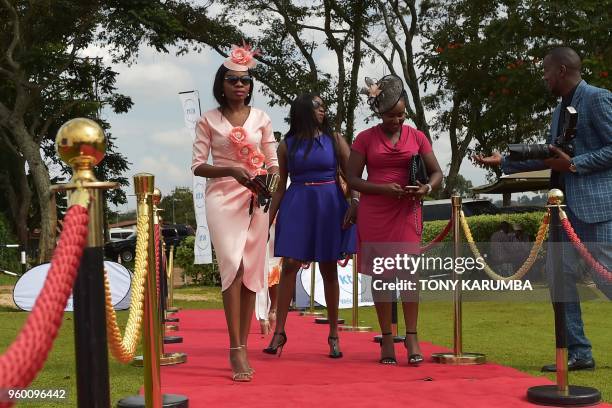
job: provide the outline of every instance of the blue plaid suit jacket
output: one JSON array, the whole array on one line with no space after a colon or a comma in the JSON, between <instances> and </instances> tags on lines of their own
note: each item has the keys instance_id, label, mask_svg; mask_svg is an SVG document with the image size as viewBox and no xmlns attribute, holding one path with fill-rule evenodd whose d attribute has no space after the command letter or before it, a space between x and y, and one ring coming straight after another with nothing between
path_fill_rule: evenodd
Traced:
<instances>
[{"instance_id":1,"label":"blue plaid suit jacket","mask_svg":"<svg viewBox=\"0 0 612 408\"><path fill-rule=\"evenodd\" d=\"M577 169L576 173L567 172L563 174L565 186L566 203L578 218L587 223L595 223L612 220L612 93L607 90L589 85L583 80L578 86L574 94L571 104L578 112L576 135L574 140L575 154L573 161ZM541 170L547 168L541 160L531 160L519 162L513 162L504 157L502 161L502 170L507 174L525 171ZM558 126L561 104L559 104L553 113L552 124L547 139L547 143L552 143L552 135L558 135Z\"/></svg>"}]
</instances>

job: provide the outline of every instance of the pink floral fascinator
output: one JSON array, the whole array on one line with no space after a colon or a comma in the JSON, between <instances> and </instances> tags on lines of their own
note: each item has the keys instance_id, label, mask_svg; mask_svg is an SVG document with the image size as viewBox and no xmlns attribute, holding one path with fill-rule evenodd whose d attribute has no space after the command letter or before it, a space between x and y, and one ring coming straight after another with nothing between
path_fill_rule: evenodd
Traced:
<instances>
[{"instance_id":1,"label":"pink floral fascinator","mask_svg":"<svg viewBox=\"0 0 612 408\"><path fill-rule=\"evenodd\" d=\"M234 71L246 71L256 66L255 56L262 54L259 50L253 50L250 45L246 44L243 40L243 46L233 45L229 57L224 61L223 65L227 68Z\"/></svg>"}]
</instances>

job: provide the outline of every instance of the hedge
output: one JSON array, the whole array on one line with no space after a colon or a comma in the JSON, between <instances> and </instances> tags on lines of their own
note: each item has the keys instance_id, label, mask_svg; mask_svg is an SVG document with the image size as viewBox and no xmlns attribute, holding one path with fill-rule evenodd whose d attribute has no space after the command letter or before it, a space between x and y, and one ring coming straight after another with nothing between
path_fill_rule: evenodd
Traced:
<instances>
[{"instance_id":1,"label":"hedge","mask_svg":"<svg viewBox=\"0 0 612 408\"><path fill-rule=\"evenodd\" d=\"M473 216L467 218L472 234L476 242L487 243L494 232L498 230L502 221L520 225L530 241L534 240L545 212L530 212L532 213L488 215ZM213 250L213 258L214 264L200 265L193 265L195 237L187 237L177 249L175 256L175 264L183 269L185 274L193 279L194 283L210 286L220 286L219 270ZM432 221L424 223L422 239L423 245L431 242L447 225L448 221ZM450 242L452 238L452 232L445 238L444 242ZM466 242L462 236L462 242Z\"/></svg>"},{"instance_id":2,"label":"hedge","mask_svg":"<svg viewBox=\"0 0 612 408\"><path fill-rule=\"evenodd\" d=\"M505 221L511 224L517 224L521 226L524 232L530 239L530 242L534 240L543 218L545 212L532 212L528 213L510 214L485 215L466 217L475 242L489 242L491 235L498 230L501 222ZM444 228L449 221L431 221L424 223L422 239L423 244L431 242ZM445 242L451 241L452 232L446 237Z\"/></svg>"},{"instance_id":3,"label":"hedge","mask_svg":"<svg viewBox=\"0 0 612 408\"><path fill-rule=\"evenodd\" d=\"M197 265L194 264L194 254L195 236L188 236L177 248L175 254L174 263L178 266L183 269L185 275L191 277L193 283L208 286L220 286L221 282L219 273L219 269L213 249L213 264Z\"/></svg>"}]
</instances>

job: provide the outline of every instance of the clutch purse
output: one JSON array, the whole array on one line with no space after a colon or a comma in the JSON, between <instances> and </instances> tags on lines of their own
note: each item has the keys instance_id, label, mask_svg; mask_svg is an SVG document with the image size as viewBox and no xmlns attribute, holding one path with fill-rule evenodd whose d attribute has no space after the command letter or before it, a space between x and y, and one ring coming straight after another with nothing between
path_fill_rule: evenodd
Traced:
<instances>
[{"instance_id":1,"label":"clutch purse","mask_svg":"<svg viewBox=\"0 0 612 408\"><path fill-rule=\"evenodd\" d=\"M429 178L425 164L419 154L416 154L412 156L410 163L410 185L417 186L417 181L423 184L428 184Z\"/></svg>"},{"instance_id":2,"label":"clutch purse","mask_svg":"<svg viewBox=\"0 0 612 408\"><path fill-rule=\"evenodd\" d=\"M275 173L271 174L261 174L256 176L251 179L251 183L255 194L258 206L263 208L264 213L268 211L273 193L276 191L279 180L279 175ZM255 197L253 196L250 203L249 214L252 214L254 205Z\"/></svg>"}]
</instances>

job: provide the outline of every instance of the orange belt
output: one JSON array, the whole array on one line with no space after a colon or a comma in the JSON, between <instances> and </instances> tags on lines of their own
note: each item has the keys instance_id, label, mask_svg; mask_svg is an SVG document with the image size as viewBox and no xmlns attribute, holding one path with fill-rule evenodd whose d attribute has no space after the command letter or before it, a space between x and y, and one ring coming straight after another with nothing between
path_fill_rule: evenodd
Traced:
<instances>
[{"instance_id":1,"label":"orange belt","mask_svg":"<svg viewBox=\"0 0 612 408\"><path fill-rule=\"evenodd\" d=\"M337 182L334 180L329 180L331 181L313 182L304 182L303 184L306 186L314 186L331 184L335 184Z\"/></svg>"}]
</instances>

